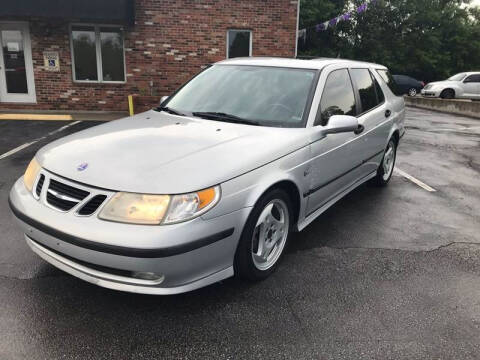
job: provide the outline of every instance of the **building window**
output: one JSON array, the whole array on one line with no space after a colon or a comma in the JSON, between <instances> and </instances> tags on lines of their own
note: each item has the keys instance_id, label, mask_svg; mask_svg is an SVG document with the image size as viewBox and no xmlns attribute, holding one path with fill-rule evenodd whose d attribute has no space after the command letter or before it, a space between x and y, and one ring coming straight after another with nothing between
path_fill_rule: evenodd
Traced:
<instances>
[{"instance_id":1,"label":"building window","mask_svg":"<svg viewBox=\"0 0 480 360\"><path fill-rule=\"evenodd\" d=\"M123 33L121 27L90 25L72 25L71 30L72 57L73 75L75 81L94 82L125 82L125 65L124 56Z\"/></svg>"},{"instance_id":2,"label":"building window","mask_svg":"<svg viewBox=\"0 0 480 360\"><path fill-rule=\"evenodd\" d=\"M249 30L228 30L227 35L227 58L244 57L248 57L252 55L252 32Z\"/></svg>"}]
</instances>

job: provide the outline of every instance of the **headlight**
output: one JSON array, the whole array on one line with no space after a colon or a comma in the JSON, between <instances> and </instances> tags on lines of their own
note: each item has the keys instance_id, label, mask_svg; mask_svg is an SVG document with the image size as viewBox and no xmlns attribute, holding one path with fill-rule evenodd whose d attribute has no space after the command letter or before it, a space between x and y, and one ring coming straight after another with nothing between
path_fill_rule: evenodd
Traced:
<instances>
[{"instance_id":1,"label":"headlight","mask_svg":"<svg viewBox=\"0 0 480 360\"><path fill-rule=\"evenodd\" d=\"M201 215L213 207L217 203L220 198L220 189L218 186L193 193L178 195L150 195L130 193L117 193L106 205L99 214L99 218L112 221L139 224L169 224L181 222L189 220Z\"/></svg>"},{"instance_id":2,"label":"headlight","mask_svg":"<svg viewBox=\"0 0 480 360\"><path fill-rule=\"evenodd\" d=\"M101 219L119 222L143 224L159 224L162 220L167 210L169 202L169 195L147 195L131 193L117 193L107 204L102 210L99 216Z\"/></svg>"},{"instance_id":3,"label":"headlight","mask_svg":"<svg viewBox=\"0 0 480 360\"><path fill-rule=\"evenodd\" d=\"M24 183L26 188L31 192L32 192L34 183L41 168L41 167L38 163L34 157L29 164L25 172L24 177Z\"/></svg>"},{"instance_id":4,"label":"headlight","mask_svg":"<svg viewBox=\"0 0 480 360\"><path fill-rule=\"evenodd\" d=\"M219 186L207 189L198 192L181 195L174 195L171 199L171 203L164 221L165 224L170 224L190 220L206 212L218 203L220 196L220 189Z\"/></svg>"}]
</instances>

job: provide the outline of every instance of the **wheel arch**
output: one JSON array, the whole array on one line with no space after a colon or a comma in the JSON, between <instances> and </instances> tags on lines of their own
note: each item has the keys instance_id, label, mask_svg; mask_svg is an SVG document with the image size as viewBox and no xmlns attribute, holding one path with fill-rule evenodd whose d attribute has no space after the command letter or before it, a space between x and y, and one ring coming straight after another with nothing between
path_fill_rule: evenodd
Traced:
<instances>
[{"instance_id":1,"label":"wheel arch","mask_svg":"<svg viewBox=\"0 0 480 360\"><path fill-rule=\"evenodd\" d=\"M385 147L386 147L389 141L393 138L395 142L395 145L398 147L400 140L400 129L397 124L394 124L391 129L388 137L385 143Z\"/></svg>"},{"instance_id":2,"label":"wheel arch","mask_svg":"<svg viewBox=\"0 0 480 360\"><path fill-rule=\"evenodd\" d=\"M442 90L440 93L440 97L442 97L442 94L447 91L452 91L454 95L454 99L459 93L458 89L456 89L453 87L447 87L443 89Z\"/></svg>"},{"instance_id":3,"label":"wheel arch","mask_svg":"<svg viewBox=\"0 0 480 360\"><path fill-rule=\"evenodd\" d=\"M394 139L396 147L397 146L398 146L400 139L400 133L399 129L394 129L394 130L390 136L389 139Z\"/></svg>"},{"instance_id":4,"label":"wheel arch","mask_svg":"<svg viewBox=\"0 0 480 360\"><path fill-rule=\"evenodd\" d=\"M272 184L264 190L258 198L257 201L266 194L270 191L274 189L281 189L285 191L288 195L292 203L293 210L294 223L293 221L294 226L298 221L300 212L301 204L301 193L297 185L293 180L289 179L285 179L276 182Z\"/></svg>"}]
</instances>

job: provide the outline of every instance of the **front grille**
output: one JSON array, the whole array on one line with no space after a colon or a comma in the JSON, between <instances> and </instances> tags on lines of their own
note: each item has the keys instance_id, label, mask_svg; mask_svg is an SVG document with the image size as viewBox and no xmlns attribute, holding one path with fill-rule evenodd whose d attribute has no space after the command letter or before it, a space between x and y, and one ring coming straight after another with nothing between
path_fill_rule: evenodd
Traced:
<instances>
[{"instance_id":1,"label":"front grille","mask_svg":"<svg viewBox=\"0 0 480 360\"><path fill-rule=\"evenodd\" d=\"M106 199L106 195L96 195L85 204L78 212L79 215L87 216L93 214L105 200Z\"/></svg>"},{"instance_id":2,"label":"front grille","mask_svg":"<svg viewBox=\"0 0 480 360\"><path fill-rule=\"evenodd\" d=\"M53 179L51 179L49 189L53 190L63 195L65 195L76 199L80 201L86 198L89 194L89 192L75 187L70 186L66 184L60 182Z\"/></svg>"},{"instance_id":3,"label":"front grille","mask_svg":"<svg viewBox=\"0 0 480 360\"><path fill-rule=\"evenodd\" d=\"M58 209L63 211L67 211L71 209L80 202L86 198L89 194L89 192L68 185L60 182L50 178L49 186L46 198L48 203L54 207Z\"/></svg>"},{"instance_id":4,"label":"front grille","mask_svg":"<svg viewBox=\"0 0 480 360\"><path fill-rule=\"evenodd\" d=\"M73 208L79 202L74 202L66 200L60 199L49 192L47 192L47 202L51 205L58 209L65 211L67 211Z\"/></svg>"},{"instance_id":5,"label":"front grille","mask_svg":"<svg viewBox=\"0 0 480 360\"><path fill-rule=\"evenodd\" d=\"M43 186L45 178L45 175L41 174L39 179L37 183L37 185L35 191L37 196L39 197L41 193Z\"/></svg>"}]
</instances>

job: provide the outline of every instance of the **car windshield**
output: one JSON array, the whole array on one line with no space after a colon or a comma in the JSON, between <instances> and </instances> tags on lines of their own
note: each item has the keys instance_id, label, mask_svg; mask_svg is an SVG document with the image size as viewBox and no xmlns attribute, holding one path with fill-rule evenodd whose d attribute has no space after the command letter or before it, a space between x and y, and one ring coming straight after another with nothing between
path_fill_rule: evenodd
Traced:
<instances>
[{"instance_id":1,"label":"car windshield","mask_svg":"<svg viewBox=\"0 0 480 360\"><path fill-rule=\"evenodd\" d=\"M279 127L302 127L306 121L310 95L312 91L317 70L258 66L232 65L214 65L201 73L185 85L164 104L162 109L219 121L251 123L257 125Z\"/></svg>"},{"instance_id":2,"label":"car windshield","mask_svg":"<svg viewBox=\"0 0 480 360\"><path fill-rule=\"evenodd\" d=\"M448 80L453 81L461 81L465 78L467 74L465 73L460 73L458 74L457 74L449 78Z\"/></svg>"}]
</instances>

